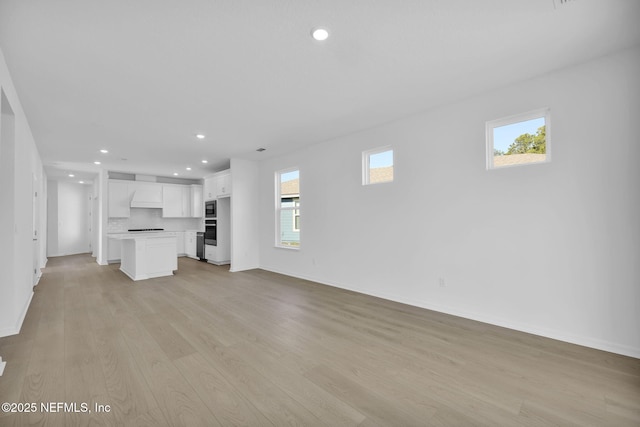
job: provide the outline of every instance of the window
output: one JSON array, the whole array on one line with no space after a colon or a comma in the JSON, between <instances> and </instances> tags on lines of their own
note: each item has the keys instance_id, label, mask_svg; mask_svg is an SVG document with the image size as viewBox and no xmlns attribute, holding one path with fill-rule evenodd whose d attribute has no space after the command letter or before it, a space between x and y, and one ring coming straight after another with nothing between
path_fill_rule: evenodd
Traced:
<instances>
[{"instance_id":1,"label":"window","mask_svg":"<svg viewBox=\"0 0 640 427\"><path fill-rule=\"evenodd\" d=\"M548 108L534 111L488 122L486 126L487 150L487 169L493 169L505 167L550 162L550 141L549 122L550 112Z\"/></svg>"},{"instance_id":2,"label":"window","mask_svg":"<svg viewBox=\"0 0 640 427\"><path fill-rule=\"evenodd\" d=\"M287 169L276 173L276 246L287 248L300 248L300 190L299 169Z\"/></svg>"},{"instance_id":3,"label":"window","mask_svg":"<svg viewBox=\"0 0 640 427\"><path fill-rule=\"evenodd\" d=\"M294 201L294 207L297 208L293 210L293 231L295 231L299 232L300 230L299 221L300 223L300 217L299 200L295 200L297 201Z\"/></svg>"},{"instance_id":4,"label":"window","mask_svg":"<svg viewBox=\"0 0 640 427\"><path fill-rule=\"evenodd\" d=\"M392 182L394 178L394 160L393 151L389 146L363 152L363 185L377 184L378 183Z\"/></svg>"}]
</instances>

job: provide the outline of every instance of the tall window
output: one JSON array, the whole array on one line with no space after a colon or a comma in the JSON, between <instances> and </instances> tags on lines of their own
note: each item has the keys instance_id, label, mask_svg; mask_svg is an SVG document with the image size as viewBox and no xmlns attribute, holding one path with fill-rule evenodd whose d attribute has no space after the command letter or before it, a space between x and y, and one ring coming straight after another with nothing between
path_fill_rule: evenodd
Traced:
<instances>
[{"instance_id":1,"label":"tall window","mask_svg":"<svg viewBox=\"0 0 640 427\"><path fill-rule=\"evenodd\" d=\"M383 147L363 152L363 185L367 185L388 182L392 182L394 178L394 161L393 150L389 147Z\"/></svg>"},{"instance_id":2,"label":"tall window","mask_svg":"<svg viewBox=\"0 0 640 427\"><path fill-rule=\"evenodd\" d=\"M287 169L276 173L276 246L287 248L300 248L300 182L298 169Z\"/></svg>"},{"instance_id":3,"label":"tall window","mask_svg":"<svg viewBox=\"0 0 640 427\"><path fill-rule=\"evenodd\" d=\"M293 214L293 231L295 231L299 232L300 230L299 221L300 223L300 217L299 200L293 202L296 209L294 209Z\"/></svg>"},{"instance_id":4,"label":"tall window","mask_svg":"<svg viewBox=\"0 0 640 427\"><path fill-rule=\"evenodd\" d=\"M529 164L550 162L550 143L549 120L550 114L549 109L542 109L487 122L486 126L487 148L487 169L492 169Z\"/></svg>"}]
</instances>

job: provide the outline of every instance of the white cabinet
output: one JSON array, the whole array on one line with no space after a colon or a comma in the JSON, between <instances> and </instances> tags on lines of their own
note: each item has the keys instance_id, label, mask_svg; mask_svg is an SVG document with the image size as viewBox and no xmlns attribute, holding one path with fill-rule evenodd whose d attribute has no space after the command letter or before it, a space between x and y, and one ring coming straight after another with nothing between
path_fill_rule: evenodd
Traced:
<instances>
[{"instance_id":1,"label":"white cabinet","mask_svg":"<svg viewBox=\"0 0 640 427\"><path fill-rule=\"evenodd\" d=\"M205 249L204 254L207 261L213 260L216 256L216 246L210 245L205 244Z\"/></svg>"},{"instance_id":2,"label":"white cabinet","mask_svg":"<svg viewBox=\"0 0 640 427\"><path fill-rule=\"evenodd\" d=\"M204 184L204 201L214 200L221 197L227 197L231 195L231 170L229 169L216 173L215 174L205 179Z\"/></svg>"},{"instance_id":3,"label":"white cabinet","mask_svg":"<svg viewBox=\"0 0 640 427\"><path fill-rule=\"evenodd\" d=\"M190 195L190 189L188 186L180 185L176 185L164 184L162 190L162 206L163 210L162 217L187 217L191 216Z\"/></svg>"},{"instance_id":4,"label":"white cabinet","mask_svg":"<svg viewBox=\"0 0 640 427\"><path fill-rule=\"evenodd\" d=\"M216 195L219 199L219 197L228 197L231 193L231 175L230 170L225 170L216 175Z\"/></svg>"},{"instance_id":5,"label":"white cabinet","mask_svg":"<svg viewBox=\"0 0 640 427\"><path fill-rule=\"evenodd\" d=\"M184 217L203 217L204 204L203 203L203 187L200 185L181 185L165 184L163 187L163 217L171 217L175 218Z\"/></svg>"},{"instance_id":6,"label":"white cabinet","mask_svg":"<svg viewBox=\"0 0 640 427\"><path fill-rule=\"evenodd\" d=\"M204 216L203 185L190 185L190 216L193 217L199 218Z\"/></svg>"},{"instance_id":7,"label":"white cabinet","mask_svg":"<svg viewBox=\"0 0 640 427\"><path fill-rule=\"evenodd\" d=\"M185 240L184 244L186 257L187 256L191 258L197 259L197 231L185 231Z\"/></svg>"},{"instance_id":8,"label":"white cabinet","mask_svg":"<svg viewBox=\"0 0 640 427\"><path fill-rule=\"evenodd\" d=\"M121 261L121 240L109 238L107 240L108 251L107 249L107 263L113 263Z\"/></svg>"},{"instance_id":9,"label":"white cabinet","mask_svg":"<svg viewBox=\"0 0 640 427\"><path fill-rule=\"evenodd\" d=\"M207 261L218 265L229 264L231 259L230 244L231 240L230 219L230 205L231 199L228 197L223 197L218 199L217 210L217 245L212 258L207 258Z\"/></svg>"},{"instance_id":10,"label":"white cabinet","mask_svg":"<svg viewBox=\"0 0 640 427\"><path fill-rule=\"evenodd\" d=\"M122 240L122 259L120 270L128 276L134 281L173 275L173 271L177 270L176 243L176 237L164 233L153 236L129 236Z\"/></svg>"},{"instance_id":11,"label":"white cabinet","mask_svg":"<svg viewBox=\"0 0 640 427\"><path fill-rule=\"evenodd\" d=\"M194 217L198 218L203 216L203 187L199 185L189 185L146 183L130 181L109 180L108 197L108 213L111 218L130 217L130 207L162 207L162 217L168 217L179 218ZM210 186L211 198L216 199L216 190Z\"/></svg>"},{"instance_id":12,"label":"white cabinet","mask_svg":"<svg viewBox=\"0 0 640 427\"><path fill-rule=\"evenodd\" d=\"M224 248L219 245L216 246L212 245L205 245L205 258L207 262L212 264L219 265L229 264L229 260L225 253Z\"/></svg>"},{"instance_id":13,"label":"white cabinet","mask_svg":"<svg viewBox=\"0 0 640 427\"><path fill-rule=\"evenodd\" d=\"M182 194L179 187L175 186L171 186L165 185L163 188L163 205L162 203L163 208L162 217L173 217L182 216Z\"/></svg>"},{"instance_id":14,"label":"white cabinet","mask_svg":"<svg viewBox=\"0 0 640 427\"><path fill-rule=\"evenodd\" d=\"M205 258L207 262L216 265L223 265L230 264L229 257L225 252L224 248L219 245L215 246L211 245L205 245Z\"/></svg>"},{"instance_id":15,"label":"white cabinet","mask_svg":"<svg viewBox=\"0 0 640 427\"><path fill-rule=\"evenodd\" d=\"M177 252L178 256L186 254L185 253L185 232L177 232L176 235L177 239L176 240L176 244Z\"/></svg>"},{"instance_id":16,"label":"white cabinet","mask_svg":"<svg viewBox=\"0 0 640 427\"><path fill-rule=\"evenodd\" d=\"M169 231L171 232L166 232L161 234L172 237L175 237L176 245L175 243L176 249L176 255L179 256L184 256L185 252L185 232L175 231Z\"/></svg>"},{"instance_id":17,"label":"white cabinet","mask_svg":"<svg viewBox=\"0 0 640 427\"><path fill-rule=\"evenodd\" d=\"M217 195L215 185L216 187L215 177L211 176L213 177L209 177L204 180L203 195L204 201L206 201L215 200Z\"/></svg>"},{"instance_id":18,"label":"white cabinet","mask_svg":"<svg viewBox=\"0 0 640 427\"><path fill-rule=\"evenodd\" d=\"M130 217L130 204L133 191L127 182L125 182L110 180L108 190L108 217Z\"/></svg>"}]
</instances>

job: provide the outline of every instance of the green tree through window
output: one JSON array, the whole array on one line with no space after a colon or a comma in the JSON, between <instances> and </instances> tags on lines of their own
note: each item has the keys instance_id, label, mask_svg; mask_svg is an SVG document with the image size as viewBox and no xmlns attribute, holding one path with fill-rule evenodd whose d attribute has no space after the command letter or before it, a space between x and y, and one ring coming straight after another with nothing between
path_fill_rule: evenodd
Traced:
<instances>
[{"instance_id":1,"label":"green tree through window","mask_svg":"<svg viewBox=\"0 0 640 427\"><path fill-rule=\"evenodd\" d=\"M539 127L534 135L527 133L518 136L508 148L506 155L531 153L534 154L546 154L546 136L545 125Z\"/></svg>"}]
</instances>

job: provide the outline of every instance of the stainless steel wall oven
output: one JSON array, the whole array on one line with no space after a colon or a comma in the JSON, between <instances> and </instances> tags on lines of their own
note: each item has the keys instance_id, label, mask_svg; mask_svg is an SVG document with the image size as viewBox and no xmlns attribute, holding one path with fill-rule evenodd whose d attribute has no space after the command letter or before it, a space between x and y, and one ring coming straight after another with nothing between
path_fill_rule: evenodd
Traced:
<instances>
[{"instance_id":1,"label":"stainless steel wall oven","mask_svg":"<svg viewBox=\"0 0 640 427\"><path fill-rule=\"evenodd\" d=\"M205 226L204 243L207 245L212 245L217 246L217 220L211 219L205 219Z\"/></svg>"}]
</instances>

